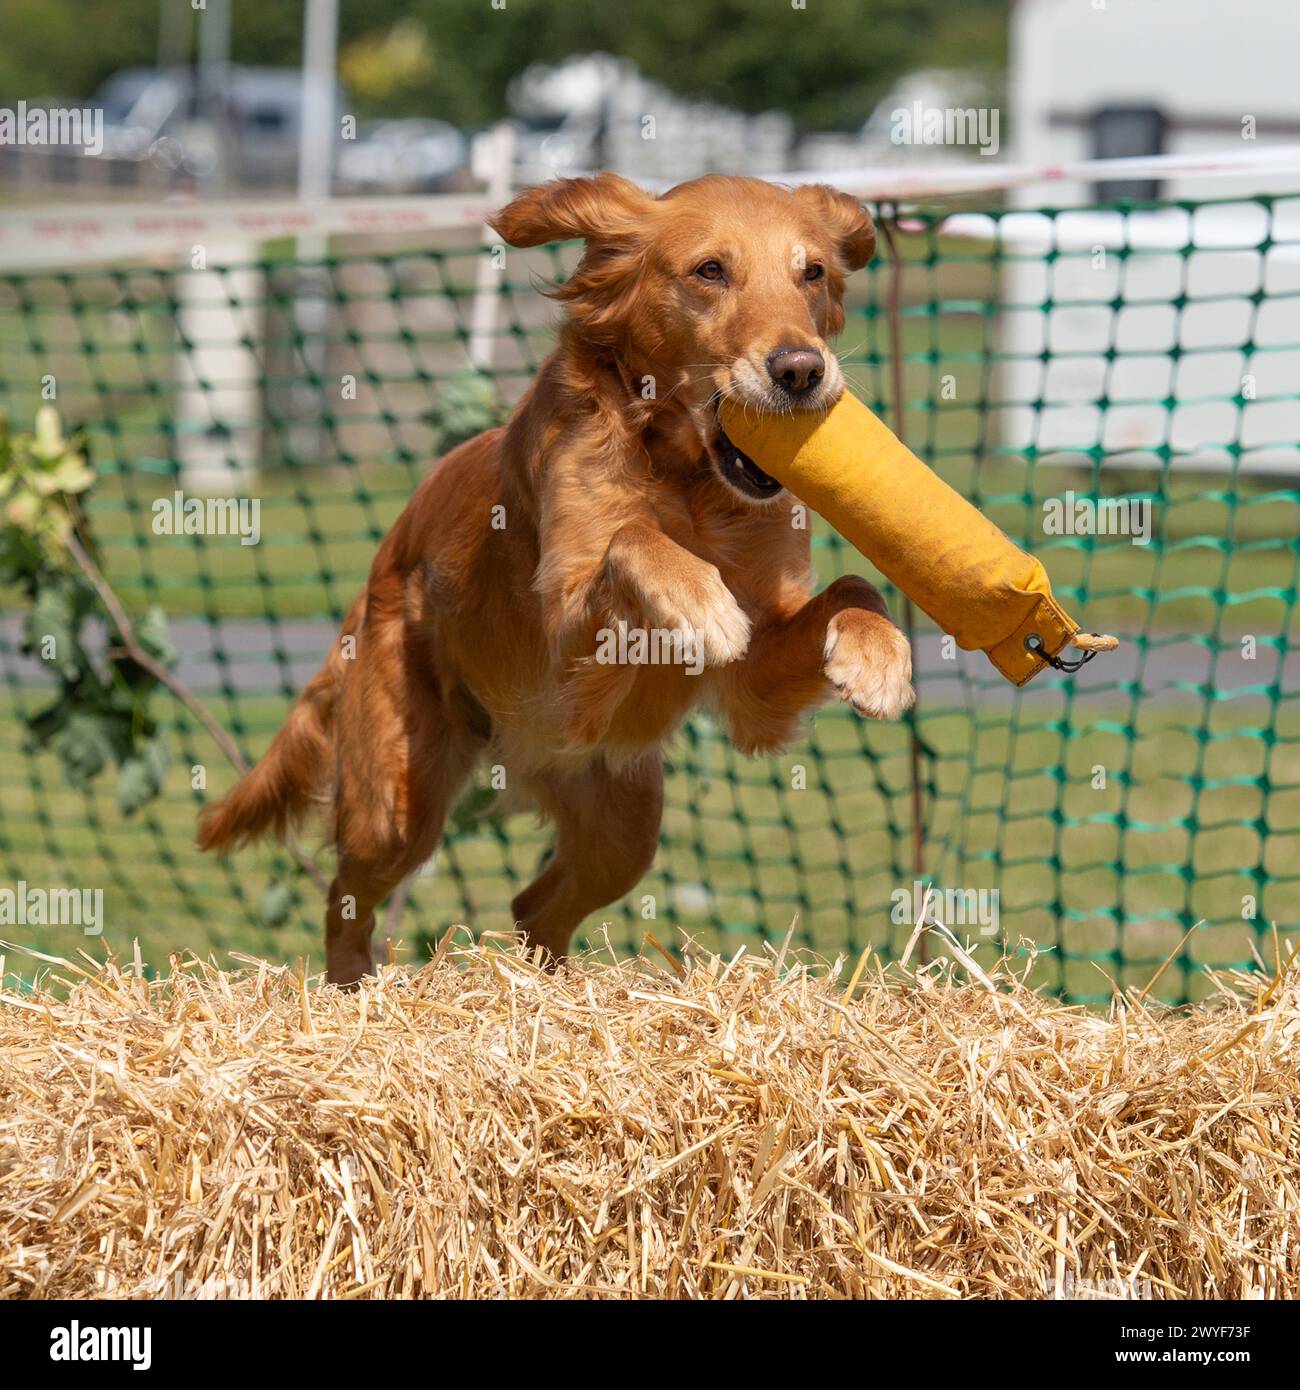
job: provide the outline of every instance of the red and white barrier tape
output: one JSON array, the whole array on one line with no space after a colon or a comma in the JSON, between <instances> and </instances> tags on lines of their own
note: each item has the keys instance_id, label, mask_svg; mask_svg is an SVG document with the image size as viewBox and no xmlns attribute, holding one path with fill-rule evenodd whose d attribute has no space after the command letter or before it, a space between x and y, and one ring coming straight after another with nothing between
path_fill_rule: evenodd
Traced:
<instances>
[{"instance_id":1,"label":"red and white barrier tape","mask_svg":"<svg viewBox=\"0 0 1300 1390\"><path fill-rule=\"evenodd\" d=\"M284 237L439 232L461 228L477 231L494 206L483 194L396 198L336 199L312 203L290 199L262 202L126 204L60 204L0 210L0 270L188 253L195 244L208 248L210 264L227 257L231 248L250 248L263 241Z\"/></svg>"},{"instance_id":2,"label":"red and white barrier tape","mask_svg":"<svg viewBox=\"0 0 1300 1390\"><path fill-rule=\"evenodd\" d=\"M481 194L339 199L312 203L293 199L205 204L199 202L62 204L0 210L0 271L181 255L197 244L207 247L211 264L250 256L258 242L283 237L430 233L479 228L498 202ZM1190 177L1224 179L1294 176L1300 193L1300 145L1279 145L1204 154L1086 161L1044 165L986 164L976 158L947 166L791 172L770 176L769 181L793 184L825 182L864 199L901 201L1029 186L1125 179Z\"/></svg>"}]
</instances>

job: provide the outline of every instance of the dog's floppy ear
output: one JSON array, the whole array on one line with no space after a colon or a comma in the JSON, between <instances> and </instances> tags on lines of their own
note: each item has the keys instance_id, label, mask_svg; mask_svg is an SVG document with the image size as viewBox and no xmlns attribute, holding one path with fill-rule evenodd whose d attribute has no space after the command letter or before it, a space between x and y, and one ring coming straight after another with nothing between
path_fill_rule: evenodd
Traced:
<instances>
[{"instance_id":1,"label":"dog's floppy ear","mask_svg":"<svg viewBox=\"0 0 1300 1390\"><path fill-rule=\"evenodd\" d=\"M613 173L602 173L590 178L565 178L527 189L488 221L509 245L523 249L555 241L581 238L591 242L614 240L634 234L654 205L654 200L631 182Z\"/></svg>"},{"instance_id":2,"label":"dog's floppy ear","mask_svg":"<svg viewBox=\"0 0 1300 1390\"><path fill-rule=\"evenodd\" d=\"M867 264L874 254L876 239L875 226L870 215L855 198L824 185L802 185L794 190L796 198L811 206L818 218L836 240L844 266L848 270L856 270Z\"/></svg>"}]
</instances>

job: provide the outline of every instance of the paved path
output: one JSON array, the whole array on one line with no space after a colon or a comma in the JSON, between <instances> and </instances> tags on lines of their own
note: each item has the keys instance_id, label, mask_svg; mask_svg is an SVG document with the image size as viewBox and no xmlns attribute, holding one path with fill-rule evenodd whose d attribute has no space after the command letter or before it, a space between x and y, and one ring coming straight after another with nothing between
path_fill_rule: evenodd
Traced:
<instances>
[{"instance_id":1,"label":"paved path","mask_svg":"<svg viewBox=\"0 0 1300 1390\"><path fill-rule=\"evenodd\" d=\"M179 655L179 674L197 693L207 696L228 687L246 696L297 691L317 669L335 634L333 623L299 618L275 624L262 619L223 620L215 629L199 619L174 620L170 635ZM1284 653L1260 644L1255 660L1244 660L1237 641L1215 654L1207 641L1190 640L1181 633L1154 636L1145 651L1134 642L1123 643L1118 651L1098 657L1072 679L1078 694L1114 699L1116 691L1127 698L1132 684L1143 698L1193 698L1204 685L1219 693L1271 685L1281 673L1282 690L1293 696L1300 691L1300 649ZM940 637L930 634L920 638L913 655L924 700L933 705L961 704L971 695L982 701L1014 698L1017 692L999 678L982 654L957 653L957 660L943 660ZM0 643L5 684L45 684L39 662L16 656L22 620L15 614L0 615ZM1063 680L1039 675L1022 695L1029 700Z\"/></svg>"}]
</instances>

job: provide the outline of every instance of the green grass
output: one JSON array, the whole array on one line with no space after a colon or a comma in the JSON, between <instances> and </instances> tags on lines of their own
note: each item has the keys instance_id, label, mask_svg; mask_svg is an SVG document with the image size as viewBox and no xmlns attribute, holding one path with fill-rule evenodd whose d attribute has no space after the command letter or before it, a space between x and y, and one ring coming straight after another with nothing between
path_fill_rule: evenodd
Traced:
<instances>
[{"instance_id":1,"label":"green grass","mask_svg":"<svg viewBox=\"0 0 1300 1390\"><path fill-rule=\"evenodd\" d=\"M998 888L1003 940L1050 949L1037 978L1083 997L1106 995L1106 973L1125 983L1145 980L1193 921L1206 919L1161 987L1170 999L1200 993L1199 964L1245 964L1259 931L1241 919L1243 893L1258 895L1258 927L1272 920L1294 933L1300 838L1300 715L1285 710L1269 741L1239 710L1212 705L1200 740L1176 710L1127 712L1091 702L1067 721L1024 706L1015 723L1006 704L951 712L932 707L921 722L934 789L926 862L945 886ZM817 718L810 739L781 759L741 760L706 720L693 723L675 745L661 851L653 871L627 900L585 924L588 941L600 943L602 918L619 949L633 948L647 929L667 945L685 933L722 950L781 939L797 915L797 941L829 956L868 944L897 951L911 928L890 922L891 893L911 889L906 728L863 723L835 709ZM215 795L233 780L201 738L178 734L178 758L163 799L131 822L114 810L109 778L89 798L66 787L50 756L20 756L10 710L1 723L0 861L6 881L104 888L107 928L96 940L69 929L0 935L57 955L76 949L129 953L138 938L146 962L161 966L170 951L190 949L222 959L233 949L284 960L322 959L314 888L304 884L302 907L278 930L258 923L258 900L284 861L277 851L253 848L225 867L191 847L198 798L189 788L189 767L204 762ZM417 958L446 926L464 921L477 930L506 930L509 898L532 876L547 843L546 833L522 816L452 839L416 890L403 929L407 958ZM284 709L278 700L243 700L240 712L256 752L266 744ZM1108 787L1094 790L1091 771L1100 763L1108 770ZM1257 868L1273 876L1261 890L1252 872ZM802 766L806 790L794 790Z\"/></svg>"},{"instance_id":2,"label":"green grass","mask_svg":"<svg viewBox=\"0 0 1300 1390\"><path fill-rule=\"evenodd\" d=\"M922 690L931 815L924 862L946 886L998 888L1004 938L1049 948L1038 978L1085 998L1105 997L1105 973L1142 982L1194 921L1206 919L1160 987L1170 999L1200 991L1197 963L1244 963L1259 932L1241 919L1243 894L1258 896L1258 921L1295 931L1300 828L1300 715L1293 700L1225 699L1189 692L1139 704L1115 687L1069 696L1036 686L1016 702L973 683L961 708L944 710ZM283 434L267 431L254 492L262 501L262 545L153 534L151 503L175 489L178 441L194 422L175 422L175 308L169 276L145 271L0 283L0 401L18 424L31 418L48 371L67 419L87 424L103 474L90 507L109 577L132 610L157 601L175 618L319 618L342 613L365 578L375 546L437 454L438 433L424 418L443 378L464 360L454 309L471 286L475 257L411 258L350 264L338 282L344 305L321 384L357 374L357 401L333 404L318 449L286 448ZM980 243L904 236L904 432L913 449L1048 566L1057 595L1083 624L1144 642L1153 665L1164 640L1183 633L1226 647L1242 634L1294 644L1300 497L1290 479L1050 464L1007 449L989 431L998 267ZM741 761L706 720L693 723L676 744L660 859L640 890L611 914L613 941L631 947L647 928L667 943L680 929L724 949L781 938L797 913L799 941L824 953L898 945L908 929L889 922L890 894L912 884L907 732L825 712L804 745L781 760ZM135 938L154 966L174 949L321 958L316 904L306 900L281 929L258 924L258 899L285 862L275 851L252 850L227 867L194 852L190 765L206 764L213 796L232 780L206 739L178 725L175 763L165 798L130 822L116 814L108 781L88 798L67 788L51 758L22 753L17 714L38 698L11 688L0 716L0 868L8 881L104 887L109 923L102 939L26 938L39 949L129 952ZM403 932L413 958L450 922L504 929L511 895L533 876L548 836L522 817L452 839L416 892ZM1042 500L1067 491L1152 495L1158 539L1149 547L1042 534ZM512 398L549 344L552 312L528 277L553 273L556 258L540 252L513 262L501 356L501 390ZM855 280L842 348L853 387L890 418L884 265ZM237 693L215 699L216 714L258 753L282 718L285 701ZM267 332L266 376L283 384L302 374L280 303ZM822 579L870 566L822 530L816 559ZM1107 769L1107 788L1091 787L1094 766ZM796 766L806 767L807 790L792 787Z\"/></svg>"}]
</instances>

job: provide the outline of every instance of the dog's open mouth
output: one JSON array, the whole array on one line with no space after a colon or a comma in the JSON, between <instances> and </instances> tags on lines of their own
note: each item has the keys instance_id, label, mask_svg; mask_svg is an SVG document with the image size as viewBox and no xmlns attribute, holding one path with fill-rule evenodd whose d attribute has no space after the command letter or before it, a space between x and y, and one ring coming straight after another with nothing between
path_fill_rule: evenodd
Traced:
<instances>
[{"instance_id":1,"label":"dog's open mouth","mask_svg":"<svg viewBox=\"0 0 1300 1390\"><path fill-rule=\"evenodd\" d=\"M720 473L725 481L744 496L757 500L769 500L782 491L783 484L763 471L729 439L719 426L713 452Z\"/></svg>"}]
</instances>

